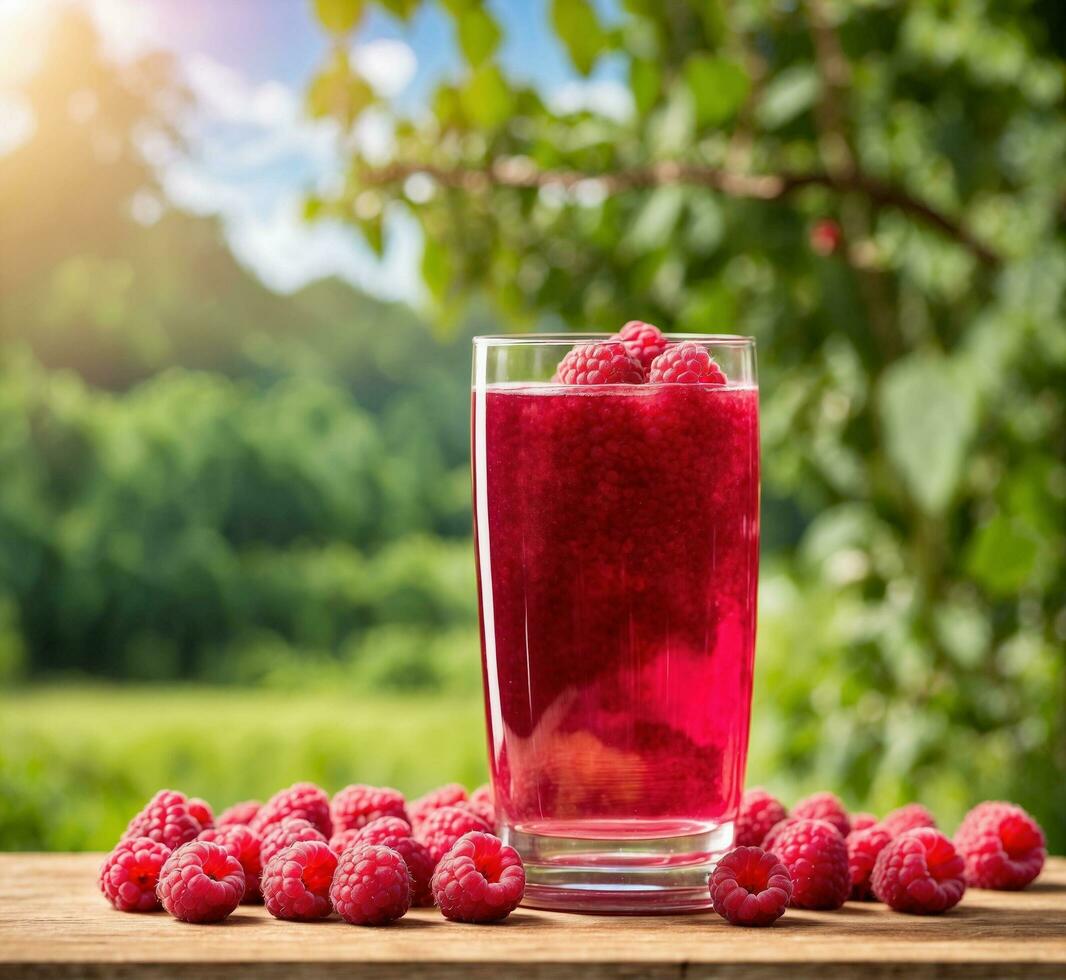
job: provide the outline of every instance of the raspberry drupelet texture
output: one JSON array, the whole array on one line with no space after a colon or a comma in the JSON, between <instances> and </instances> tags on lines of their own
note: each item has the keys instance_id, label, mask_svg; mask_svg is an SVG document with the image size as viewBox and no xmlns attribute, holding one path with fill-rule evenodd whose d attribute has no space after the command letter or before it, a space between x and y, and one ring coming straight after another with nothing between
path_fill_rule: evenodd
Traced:
<instances>
[{"instance_id":1,"label":"raspberry drupelet texture","mask_svg":"<svg viewBox=\"0 0 1066 980\"><path fill-rule=\"evenodd\" d=\"M279 851L264 868L261 885L264 902L269 913L277 919L297 921L309 921L328 917L331 913L330 889L338 861L336 854L323 841L299 841Z\"/></svg>"},{"instance_id":2,"label":"raspberry drupelet texture","mask_svg":"<svg viewBox=\"0 0 1066 980\"><path fill-rule=\"evenodd\" d=\"M850 831L850 822L847 811L842 802L835 794L826 791L815 793L798 802L792 809L791 813L793 817L816 820L824 820L832 824L839 831L841 835L846 837Z\"/></svg>"},{"instance_id":3,"label":"raspberry drupelet texture","mask_svg":"<svg viewBox=\"0 0 1066 980\"><path fill-rule=\"evenodd\" d=\"M555 380L564 384L577 385L627 384L641 384L645 379L645 374L640 362L633 358L621 341L605 341L576 345L561 361L556 372Z\"/></svg>"},{"instance_id":4,"label":"raspberry drupelet texture","mask_svg":"<svg viewBox=\"0 0 1066 980\"><path fill-rule=\"evenodd\" d=\"M757 847L761 845L770 829L788 816L785 807L774 797L761 788L755 788L744 791L735 825L734 843L738 846Z\"/></svg>"},{"instance_id":5,"label":"raspberry drupelet texture","mask_svg":"<svg viewBox=\"0 0 1066 980\"><path fill-rule=\"evenodd\" d=\"M359 840L363 828L353 828L348 830L333 834L328 842L331 849L338 856Z\"/></svg>"},{"instance_id":6,"label":"raspberry drupelet texture","mask_svg":"<svg viewBox=\"0 0 1066 980\"><path fill-rule=\"evenodd\" d=\"M831 910L840 908L848 898L851 885L847 850L844 839L834 826L826 821L798 818L775 834L773 851L788 870L793 882L792 905L799 908Z\"/></svg>"},{"instance_id":7,"label":"raspberry drupelet texture","mask_svg":"<svg viewBox=\"0 0 1066 980\"><path fill-rule=\"evenodd\" d=\"M468 801L468 806L484 820L491 828L495 826L496 818L494 800L490 784L483 784L472 792Z\"/></svg>"},{"instance_id":8,"label":"raspberry drupelet texture","mask_svg":"<svg viewBox=\"0 0 1066 980\"><path fill-rule=\"evenodd\" d=\"M363 843L372 844L387 844L389 839L413 837L412 826L404 819L392 816L388 816L375 819L357 830L358 840Z\"/></svg>"},{"instance_id":9,"label":"raspberry drupelet texture","mask_svg":"<svg viewBox=\"0 0 1066 980\"><path fill-rule=\"evenodd\" d=\"M360 844L384 845L393 849L403 857L411 876L412 906L420 907L433 905L430 883L435 863L425 845L414 838L409 823L396 817L384 817L373 821L357 832L356 842Z\"/></svg>"},{"instance_id":10,"label":"raspberry drupelet texture","mask_svg":"<svg viewBox=\"0 0 1066 980\"><path fill-rule=\"evenodd\" d=\"M1029 813L1019 806L1004 802L990 801L978 805L967 814L955 835L955 845L965 862L965 877L970 886L985 889L1014 890L1024 888L1038 876L1046 860L1046 840L1042 829Z\"/></svg>"},{"instance_id":11,"label":"raspberry drupelet texture","mask_svg":"<svg viewBox=\"0 0 1066 980\"><path fill-rule=\"evenodd\" d=\"M165 909L178 920L194 923L220 922L235 910L244 893L245 875L241 863L220 844L206 841L192 841L176 849L163 865L157 887L158 896Z\"/></svg>"},{"instance_id":12,"label":"raspberry drupelet texture","mask_svg":"<svg viewBox=\"0 0 1066 980\"><path fill-rule=\"evenodd\" d=\"M721 858L710 878L709 888L714 910L732 924L746 926L769 926L783 914L792 896L793 886L789 871L774 854L766 852L756 846L739 846Z\"/></svg>"},{"instance_id":13,"label":"raspberry drupelet texture","mask_svg":"<svg viewBox=\"0 0 1066 980\"><path fill-rule=\"evenodd\" d=\"M868 900L872 898L871 881L872 870L880 852L892 839L893 835L879 824L862 830L853 830L846 839L851 887L850 896L851 900Z\"/></svg>"},{"instance_id":14,"label":"raspberry drupelet texture","mask_svg":"<svg viewBox=\"0 0 1066 980\"><path fill-rule=\"evenodd\" d=\"M242 903L247 904L257 903L260 899L259 881L262 869L261 858L261 841L259 836L246 825L228 825L230 826L210 828L202 832L197 839L217 843L225 847L230 854L238 859L245 873L245 889Z\"/></svg>"},{"instance_id":15,"label":"raspberry drupelet texture","mask_svg":"<svg viewBox=\"0 0 1066 980\"><path fill-rule=\"evenodd\" d=\"M357 829L380 817L393 816L406 820L407 816L404 796L397 790L386 787L378 787L361 784L354 784L346 787L334 795L330 805L330 815L334 834L351 829Z\"/></svg>"},{"instance_id":16,"label":"raspberry drupelet texture","mask_svg":"<svg viewBox=\"0 0 1066 980\"><path fill-rule=\"evenodd\" d=\"M850 833L865 830L879 824L876 814L861 811L849 814L850 822Z\"/></svg>"},{"instance_id":17,"label":"raspberry drupelet texture","mask_svg":"<svg viewBox=\"0 0 1066 980\"><path fill-rule=\"evenodd\" d=\"M440 860L432 877L432 896L444 916L453 921L473 923L497 922L505 918L518 906L523 896L525 885L525 870L518 852L489 833L471 832L461 837Z\"/></svg>"},{"instance_id":18,"label":"raspberry drupelet texture","mask_svg":"<svg viewBox=\"0 0 1066 980\"><path fill-rule=\"evenodd\" d=\"M646 373L655 359L666 349L669 343L657 326L637 320L631 320L624 325L612 339L622 341L628 353L638 362Z\"/></svg>"},{"instance_id":19,"label":"raspberry drupelet texture","mask_svg":"<svg viewBox=\"0 0 1066 980\"><path fill-rule=\"evenodd\" d=\"M260 860L264 867L279 851L299 841L318 841L327 842L327 838L310 822L302 818L288 818L280 823L268 826L262 833L260 848Z\"/></svg>"},{"instance_id":20,"label":"raspberry drupelet texture","mask_svg":"<svg viewBox=\"0 0 1066 980\"><path fill-rule=\"evenodd\" d=\"M261 802L257 800L248 800L236 804L223 811L215 820L215 826L219 828L234 825L250 825L261 807Z\"/></svg>"},{"instance_id":21,"label":"raspberry drupelet texture","mask_svg":"<svg viewBox=\"0 0 1066 980\"><path fill-rule=\"evenodd\" d=\"M465 807L449 806L436 809L426 815L416 829L416 837L426 846L435 865L462 835L474 831L489 833L490 829L487 823L471 810Z\"/></svg>"},{"instance_id":22,"label":"raspberry drupelet texture","mask_svg":"<svg viewBox=\"0 0 1066 980\"><path fill-rule=\"evenodd\" d=\"M650 366L648 377L649 382L690 384L699 383L717 385L726 385L726 377L707 350L697 342L688 341L669 345L664 352L657 356Z\"/></svg>"},{"instance_id":23,"label":"raspberry drupelet texture","mask_svg":"<svg viewBox=\"0 0 1066 980\"><path fill-rule=\"evenodd\" d=\"M190 810L187 798L180 791L160 790L137 815L131 819L123 838L147 837L164 844L173 850L194 839L203 829Z\"/></svg>"},{"instance_id":24,"label":"raspberry drupelet texture","mask_svg":"<svg viewBox=\"0 0 1066 980\"><path fill-rule=\"evenodd\" d=\"M121 840L108 856L101 868L99 879L100 888L106 898L116 909L126 912L146 912L161 908L156 892L156 887L162 867L172 853L170 847L146 837L136 837Z\"/></svg>"},{"instance_id":25,"label":"raspberry drupelet texture","mask_svg":"<svg viewBox=\"0 0 1066 980\"><path fill-rule=\"evenodd\" d=\"M881 824L893 837L910 830L920 827L929 827L936 828L936 820L926 807L919 803L910 803L891 811L881 820Z\"/></svg>"},{"instance_id":26,"label":"raspberry drupelet texture","mask_svg":"<svg viewBox=\"0 0 1066 980\"><path fill-rule=\"evenodd\" d=\"M330 889L330 898L333 906L340 916L348 922L357 925L383 925L399 919L408 911L411 901L411 879L406 863L399 853L383 845L356 844L345 851L339 858Z\"/></svg>"},{"instance_id":27,"label":"raspberry drupelet texture","mask_svg":"<svg viewBox=\"0 0 1066 980\"><path fill-rule=\"evenodd\" d=\"M922 827L904 832L885 845L876 859L871 879L873 892L878 899L898 911L915 914L939 914L951 908L959 902L965 890L964 863L949 839L935 829Z\"/></svg>"},{"instance_id":28,"label":"raspberry drupelet texture","mask_svg":"<svg viewBox=\"0 0 1066 980\"><path fill-rule=\"evenodd\" d=\"M193 816L200 824L203 829L214 827L214 820L213 811L209 803L201 798L196 797L188 798L188 805L190 812Z\"/></svg>"},{"instance_id":29,"label":"raspberry drupelet texture","mask_svg":"<svg viewBox=\"0 0 1066 980\"><path fill-rule=\"evenodd\" d=\"M261 807L251 822L252 829L262 834L268 826L279 823L288 818L302 818L311 823L328 839L332 833L329 796L320 787L308 782L301 782L277 793Z\"/></svg>"},{"instance_id":30,"label":"raspberry drupelet texture","mask_svg":"<svg viewBox=\"0 0 1066 980\"><path fill-rule=\"evenodd\" d=\"M408 805L408 816L412 826L416 827L426 815L432 811L445 806L453 806L466 803L468 799L466 787L458 783L448 783L436 788L417 798Z\"/></svg>"},{"instance_id":31,"label":"raspberry drupelet texture","mask_svg":"<svg viewBox=\"0 0 1066 980\"><path fill-rule=\"evenodd\" d=\"M760 845L764 850L769 851L773 850L778 836L785 828L790 826L797 822L800 818L793 816L788 816L774 824L767 832Z\"/></svg>"}]
</instances>

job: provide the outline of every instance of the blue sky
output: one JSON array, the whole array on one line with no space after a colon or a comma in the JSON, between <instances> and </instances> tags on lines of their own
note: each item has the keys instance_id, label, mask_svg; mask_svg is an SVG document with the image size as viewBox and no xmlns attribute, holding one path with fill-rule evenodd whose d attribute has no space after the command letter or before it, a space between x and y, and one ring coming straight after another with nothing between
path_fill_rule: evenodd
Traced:
<instances>
[{"instance_id":1,"label":"blue sky","mask_svg":"<svg viewBox=\"0 0 1066 980\"><path fill-rule=\"evenodd\" d=\"M387 254L379 261L349 228L326 224L307 227L299 220L301 194L310 188L328 188L341 172L332 124L308 120L301 107L306 86L325 56L330 40L314 19L310 0L0 0L0 67L0 117L0 128L15 134L32 126L10 92L12 77L32 68L32 53L57 5L76 2L91 12L114 58L124 60L156 47L173 51L198 102L181 124L189 149L180 158L160 147L148 147L169 201L193 211L221 216L234 254L273 288L289 291L323 275L339 275L379 295L416 302L422 297L417 272L421 244L416 223L401 214L390 215ZM449 16L431 4L406 25L375 9L352 42L352 62L398 113L418 113L439 78L462 71ZM590 80L579 79L550 29L547 0L489 0L503 32L500 60L509 75L534 83L548 99L563 105L586 105L617 116L629 111L628 93L619 82L620 65L604 62ZM371 114L361 122L356 135L365 154L388 158L390 124L386 114ZM597 0L605 21L617 16L615 0ZM148 221L159 208L142 201L138 214Z\"/></svg>"}]
</instances>

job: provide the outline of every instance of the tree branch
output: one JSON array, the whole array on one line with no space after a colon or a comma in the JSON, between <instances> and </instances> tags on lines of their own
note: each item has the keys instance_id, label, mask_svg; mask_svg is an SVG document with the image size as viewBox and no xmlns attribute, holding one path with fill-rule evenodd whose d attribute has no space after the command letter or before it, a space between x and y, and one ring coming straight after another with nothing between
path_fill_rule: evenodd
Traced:
<instances>
[{"instance_id":1,"label":"tree branch","mask_svg":"<svg viewBox=\"0 0 1066 980\"><path fill-rule=\"evenodd\" d=\"M892 207L931 227L960 244L988 266L998 265L1002 259L994 250L977 239L957 220L899 187L858 172L830 173L823 171L801 173L749 174L719 168L668 161L606 173L591 173L573 170L541 170L525 157L495 159L487 168L443 167L432 164L399 162L363 172L361 181L368 186L382 186L401 182L411 175L424 174L446 187L482 194L493 187L532 188L559 187L568 190L587 181L597 184L609 194L676 184L704 186L734 198L777 201L807 187L822 187L838 192L853 192L863 195L878 207Z\"/></svg>"}]
</instances>

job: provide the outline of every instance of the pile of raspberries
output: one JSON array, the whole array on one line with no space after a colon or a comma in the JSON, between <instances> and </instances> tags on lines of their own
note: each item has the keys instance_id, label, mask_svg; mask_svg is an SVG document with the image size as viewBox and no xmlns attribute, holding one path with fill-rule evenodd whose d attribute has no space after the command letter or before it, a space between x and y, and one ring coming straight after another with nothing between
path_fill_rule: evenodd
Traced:
<instances>
[{"instance_id":1,"label":"pile of raspberries","mask_svg":"<svg viewBox=\"0 0 1066 980\"><path fill-rule=\"evenodd\" d=\"M153 911L161 907L183 922L220 922L243 903L263 902L270 914L282 920L307 921L337 915L353 925L384 925L402 917L411 906L437 906L446 919L482 923L504 920L523 898L526 874L519 854L490 832L496 821L490 788L484 786L469 794L459 783L443 786L410 803L395 789L356 784L332 796L313 783L296 783L265 802L240 802L215 818L207 802L167 789L157 793L131 823L101 869L99 883L106 898L121 911ZM923 805L911 802L880 819L869 813L849 813L836 795L821 791L798 802L791 812L762 788L745 791L735 825L735 847L720 859L708 882L713 909L733 925L770 926L789 906L834 911L850 900L879 900L895 910L916 914L939 914L957 905L967 887L1012 890L1024 888L1040 874L1047 854L1043 830L1022 807L1006 802L982 802L967 814L952 840L938 830L933 816Z\"/></svg>"},{"instance_id":2,"label":"pile of raspberries","mask_svg":"<svg viewBox=\"0 0 1066 980\"><path fill-rule=\"evenodd\" d=\"M445 785L410 803L395 789L352 784L331 797L321 788L305 781L280 791L264 804L254 801L241 802L215 817L207 802L170 790L160 790L134 818L101 869L98 884L115 909L133 912L165 909L177 919L195 924L225 920L240 903L264 903L271 915L281 920L306 921L327 918L334 912L350 924L382 926L403 917L411 906L437 906L447 919L462 922L499 922L522 901L526 874L519 854L491 833L495 818L490 790L485 786L469 794L461 784Z\"/></svg>"},{"instance_id":3,"label":"pile of raspberries","mask_svg":"<svg viewBox=\"0 0 1066 980\"><path fill-rule=\"evenodd\" d=\"M952 840L938 830L934 816L921 804L911 802L880 819L869 813L849 813L836 795L821 791L798 802L790 814L778 800L760 788L745 791L735 826L735 848L720 860L709 882L714 910L733 924L765 927L781 916L787 907L838 910L847 900L879 900L898 912L939 915L958 904L967 886L986 889L1013 890L1024 888L1040 874L1046 857L1045 835L1036 821L1021 807L1007 802L983 802L968 812Z\"/></svg>"}]
</instances>

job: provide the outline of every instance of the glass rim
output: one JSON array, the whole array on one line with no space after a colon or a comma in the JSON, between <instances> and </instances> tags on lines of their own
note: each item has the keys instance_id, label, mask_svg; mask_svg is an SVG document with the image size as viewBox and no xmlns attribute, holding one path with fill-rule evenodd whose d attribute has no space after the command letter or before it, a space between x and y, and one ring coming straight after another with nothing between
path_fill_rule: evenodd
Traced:
<instances>
[{"instance_id":1,"label":"glass rim","mask_svg":"<svg viewBox=\"0 0 1066 980\"><path fill-rule=\"evenodd\" d=\"M472 338L473 344L479 346L557 345L610 340L615 334L604 332L558 332L556 333L525 333L486 335L477 335ZM673 341L692 341L731 347L755 347L756 343L755 338L751 336L731 334L675 333L665 333L664 338Z\"/></svg>"}]
</instances>

